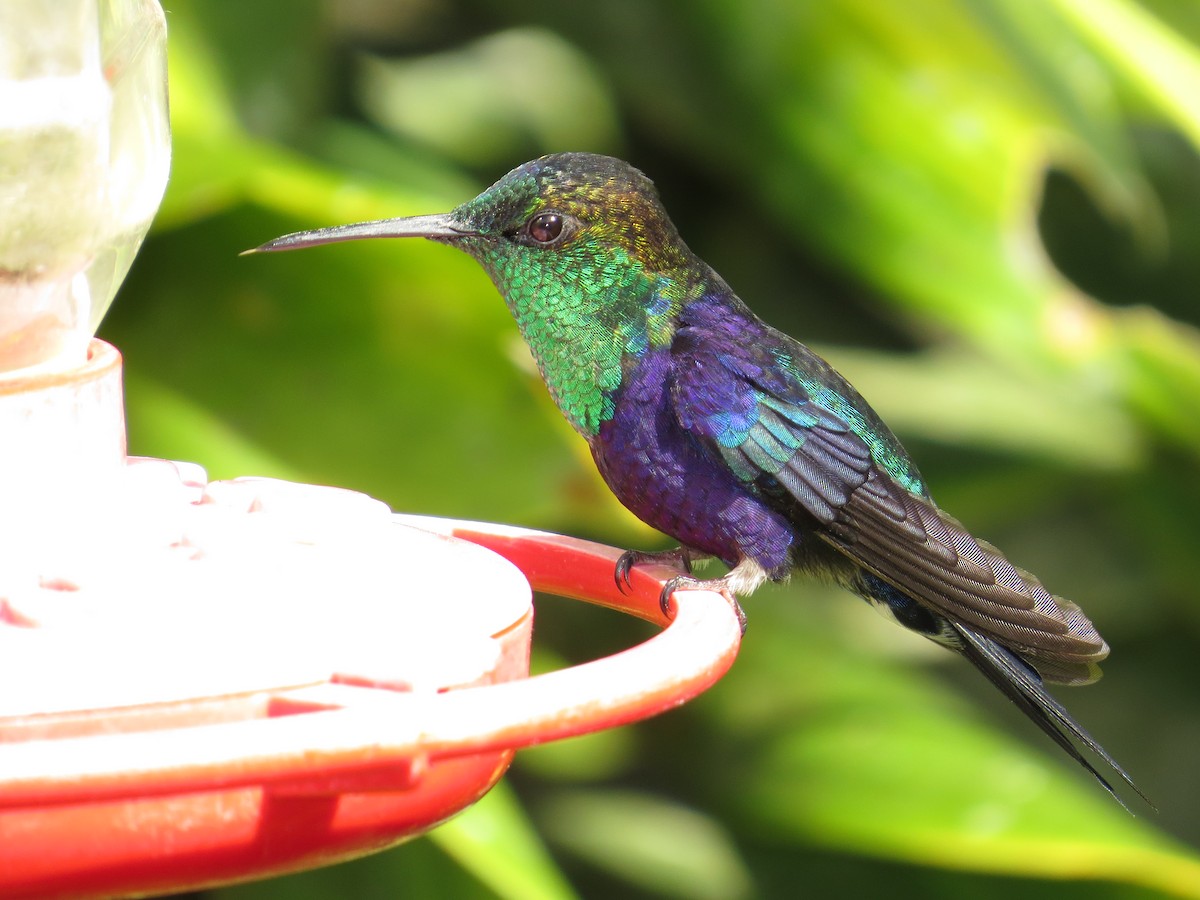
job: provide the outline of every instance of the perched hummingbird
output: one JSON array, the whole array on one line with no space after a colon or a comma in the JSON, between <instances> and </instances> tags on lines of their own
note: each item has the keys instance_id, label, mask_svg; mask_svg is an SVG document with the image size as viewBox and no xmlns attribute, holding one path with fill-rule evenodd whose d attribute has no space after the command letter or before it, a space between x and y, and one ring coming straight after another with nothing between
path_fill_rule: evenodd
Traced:
<instances>
[{"instance_id":1,"label":"perched hummingbird","mask_svg":"<svg viewBox=\"0 0 1200 900\"><path fill-rule=\"evenodd\" d=\"M1094 682L1109 648L1077 605L1048 593L1041 584L936 506L916 467L888 427L845 379L805 345L761 322L717 273L686 247L647 177L624 161L585 153L560 153L528 162L450 213L354 224L286 235L249 252L277 251L363 238L421 237L460 248L483 266L503 296L560 411L589 444L598 469L613 493L641 520L680 541L681 547L664 553L626 552L615 567L618 584L627 583L631 567L650 560L673 562L681 571L662 591L664 610L676 588L716 589L731 598L799 570L829 577L913 631L962 654L1116 798L1114 788L1080 750L1086 747L1144 799L1126 772L1044 688L1043 681L1074 685ZM691 561L714 556L731 568L726 577L705 582L691 577Z\"/></svg>"}]
</instances>

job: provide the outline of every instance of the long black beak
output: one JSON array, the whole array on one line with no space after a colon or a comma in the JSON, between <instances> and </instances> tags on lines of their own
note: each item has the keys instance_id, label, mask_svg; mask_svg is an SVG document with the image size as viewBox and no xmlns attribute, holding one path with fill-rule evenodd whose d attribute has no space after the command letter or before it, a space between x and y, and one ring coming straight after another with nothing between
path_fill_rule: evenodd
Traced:
<instances>
[{"instance_id":1,"label":"long black beak","mask_svg":"<svg viewBox=\"0 0 1200 900\"><path fill-rule=\"evenodd\" d=\"M457 238L468 237L477 233L456 220L451 214L441 214L379 220L338 226L294 233L277 238L245 252L240 255L290 250L338 242L370 238L403 238L407 237L440 238Z\"/></svg>"}]
</instances>

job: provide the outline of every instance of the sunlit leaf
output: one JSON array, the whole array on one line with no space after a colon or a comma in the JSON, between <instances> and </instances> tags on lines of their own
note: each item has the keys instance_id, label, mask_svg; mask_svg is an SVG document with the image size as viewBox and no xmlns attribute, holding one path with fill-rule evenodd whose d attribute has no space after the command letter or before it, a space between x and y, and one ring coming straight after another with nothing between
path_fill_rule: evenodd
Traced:
<instances>
[{"instance_id":1,"label":"sunlit leaf","mask_svg":"<svg viewBox=\"0 0 1200 900\"><path fill-rule=\"evenodd\" d=\"M510 900L564 900L577 896L555 865L517 800L506 785L499 784L469 810L432 832L430 838L502 898Z\"/></svg>"},{"instance_id":2,"label":"sunlit leaf","mask_svg":"<svg viewBox=\"0 0 1200 900\"><path fill-rule=\"evenodd\" d=\"M691 900L741 900L752 895L752 878L726 830L709 816L646 793L603 791L575 791L558 793L542 807L538 818L554 841L584 859L611 872L614 876L660 895Z\"/></svg>"},{"instance_id":3,"label":"sunlit leaf","mask_svg":"<svg viewBox=\"0 0 1200 900\"><path fill-rule=\"evenodd\" d=\"M614 151L619 140L612 99L586 57L551 31L525 28L495 33L463 47L415 59L391 61L370 55L361 61L359 82L363 108L372 118L397 135L429 145L448 158L470 163L502 166L531 147L552 146Z\"/></svg>"}]
</instances>

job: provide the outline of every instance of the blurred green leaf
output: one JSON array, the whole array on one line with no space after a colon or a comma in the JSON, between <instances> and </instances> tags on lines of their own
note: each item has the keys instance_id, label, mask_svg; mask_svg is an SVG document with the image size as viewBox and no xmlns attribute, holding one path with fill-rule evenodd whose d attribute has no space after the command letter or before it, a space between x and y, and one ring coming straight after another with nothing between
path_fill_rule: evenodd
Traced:
<instances>
[{"instance_id":1,"label":"blurred green leaf","mask_svg":"<svg viewBox=\"0 0 1200 900\"><path fill-rule=\"evenodd\" d=\"M1132 405L1148 420L1152 421L1162 432L1196 453L1200 453L1200 332L1171 322L1151 309L1132 309L1121 315L1120 320L1130 372L1128 394Z\"/></svg>"},{"instance_id":2,"label":"blurred green leaf","mask_svg":"<svg viewBox=\"0 0 1200 900\"><path fill-rule=\"evenodd\" d=\"M955 350L941 349L914 357L818 348L859 390L872 397L878 409L885 410L891 426L906 433L958 445L976 446L1021 455L1033 455L1074 465L1118 469L1128 468L1139 462L1144 451L1138 429L1130 417L1103 397L1086 397L1076 388L1037 380L1022 372L1013 372L980 357ZM1097 433L1106 436L1103 441L1094 440Z\"/></svg>"},{"instance_id":3,"label":"blurred green leaf","mask_svg":"<svg viewBox=\"0 0 1200 900\"><path fill-rule=\"evenodd\" d=\"M1161 107L1162 115L1200 146L1200 98L1195 89L1200 83L1200 55L1192 44L1138 4L1123 0L1055 0L1054 3L1082 34L1095 44L1099 52L1149 99Z\"/></svg>"},{"instance_id":4,"label":"blurred green leaf","mask_svg":"<svg viewBox=\"0 0 1200 900\"><path fill-rule=\"evenodd\" d=\"M716 820L691 809L644 792L560 791L539 810L539 819L553 840L594 865L607 869L623 880L663 896L701 900L738 900L752 895L752 878L730 837Z\"/></svg>"},{"instance_id":5,"label":"blurred green leaf","mask_svg":"<svg viewBox=\"0 0 1200 900\"><path fill-rule=\"evenodd\" d=\"M611 152L619 150L616 116L611 97L588 59L566 41L545 29L513 29L487 36L467 46L413 60L391 61L375 56L364 57L360 65L359 88L363 109L372 119L399 136L430 145L445 157L469 164L500 165L545 146L584 147Z\"/></svg>"},{"instance_id":6,"label":"blurred green leaf","mask_svg":"<svg viewBox=\"0 0 1200 900\"><path fill-rule=\"evenodd\" d=\"M133 447L153 447L160 458L186 460L203 459L211 471L229 474L251 472L262 476L298 480L300 474L282 460L269 454L235 431L224 421L197 407L187 398L137 374L125 378L126 399L137 414L128 420L129 441Z\"/></svg>"},{"instance_id":7,"label":"blurred green leaf","mask_svg":"<svg viewBox=\"0 0 1200 900\"><path fill-rule=\"evenodd\" d=\"M469 810L446 823L432 833L431 839L494 891L498 897L514 900L560 900L577 896L555 866L516 798L504 783L497 785Z\"/></svg>"},{"instance_id":8,"label":"blurred green leaf","mask_svg":"<svg viewBox=\"0 0 1200 900\"><path fill-rule=\"evenodd\" d=\"M498 895L487 885L479 881L427 839L419 839L362 859L298 874L206 892L200 896L217 900L266 900L284 896L292 900L345 900L348 896L358 900L394 900L398 898L452 897L456 900L492 900Z\"/></svg>"}]
</instances>

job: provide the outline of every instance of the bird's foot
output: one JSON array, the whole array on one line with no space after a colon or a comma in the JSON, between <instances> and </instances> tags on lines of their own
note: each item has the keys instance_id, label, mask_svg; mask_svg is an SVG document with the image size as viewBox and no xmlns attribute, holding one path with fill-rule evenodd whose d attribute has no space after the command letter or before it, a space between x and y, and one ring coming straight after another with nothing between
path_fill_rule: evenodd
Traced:
<instances>
[{"instance_id":1,"label":"bird's foot","mask_svg":"<svg viewBox=\"0 0 1200 900\"><path fill-rule=\"evenodd\" d=\"M729 603L736 615L743 635L747 626L747 617L735 595L750 593L770 578L770 574L755 560L747 557L742 559L727 575L719 579L705 580L695 579L687 575L676 576L665 584L660 594L660 607L664 615L669 615L670 600L672 593L679 589L692 590L709 590L722 594Z\"/></svg>"},{"instance_id":2,"label":"bird's foot","mask_svg":"<svg viewBox=\"0 0 1200 900\"><path fill-rule=\"evenodd\" d=\"M681 570L689 576L692 571L692 564L697 561L710 558L704 554L683 546L663 551L647 551L629 550L624 552L617 561L614 572L614 579L619 590L624 594L631 590L630 573L634 567L648 563L660 564Z\"/></svg>"},{"instance_id":3,"label":"bird's foot","mask_svg":"<svg viewBox=\"0 0 1200 900\"><path fill-rule=\"evenodd\" d=\"M645 563L659 563L683 570L683 574L671 578L664 584L659 596L660 608L665 616L670 616L670 599L675 590L707 590L719 593L727 600L736 615L743 635L747 626L747 617L735 594L750 593L770 577L767 571L752 558L744 558L722 578L706 580L694 578L691 574L693 563L711 557L689 548L681 546L670 550L654 552L630 550L623 553L616 562L614 577L619 589L623 594L632 588L629 576L633 567Z\"/></svg>"},{"instance_id":4,"label":"bird's foot","mask_svg":"<svg viewBox=\"0 0 1200 900\"><path fill-rule=\"evenodd\" d=\"M721 594L730 605L738 620L741 633L745 634L747 626L747 616L733 592L731 582L735 581L734 573L731 572L723 578L707 580L697 579L687 575L679 575L668 580L664 585L659 596L659 604L664 616L669 616L671 596L678 590L707 590Z\"/></svg>"}]
</instances>

